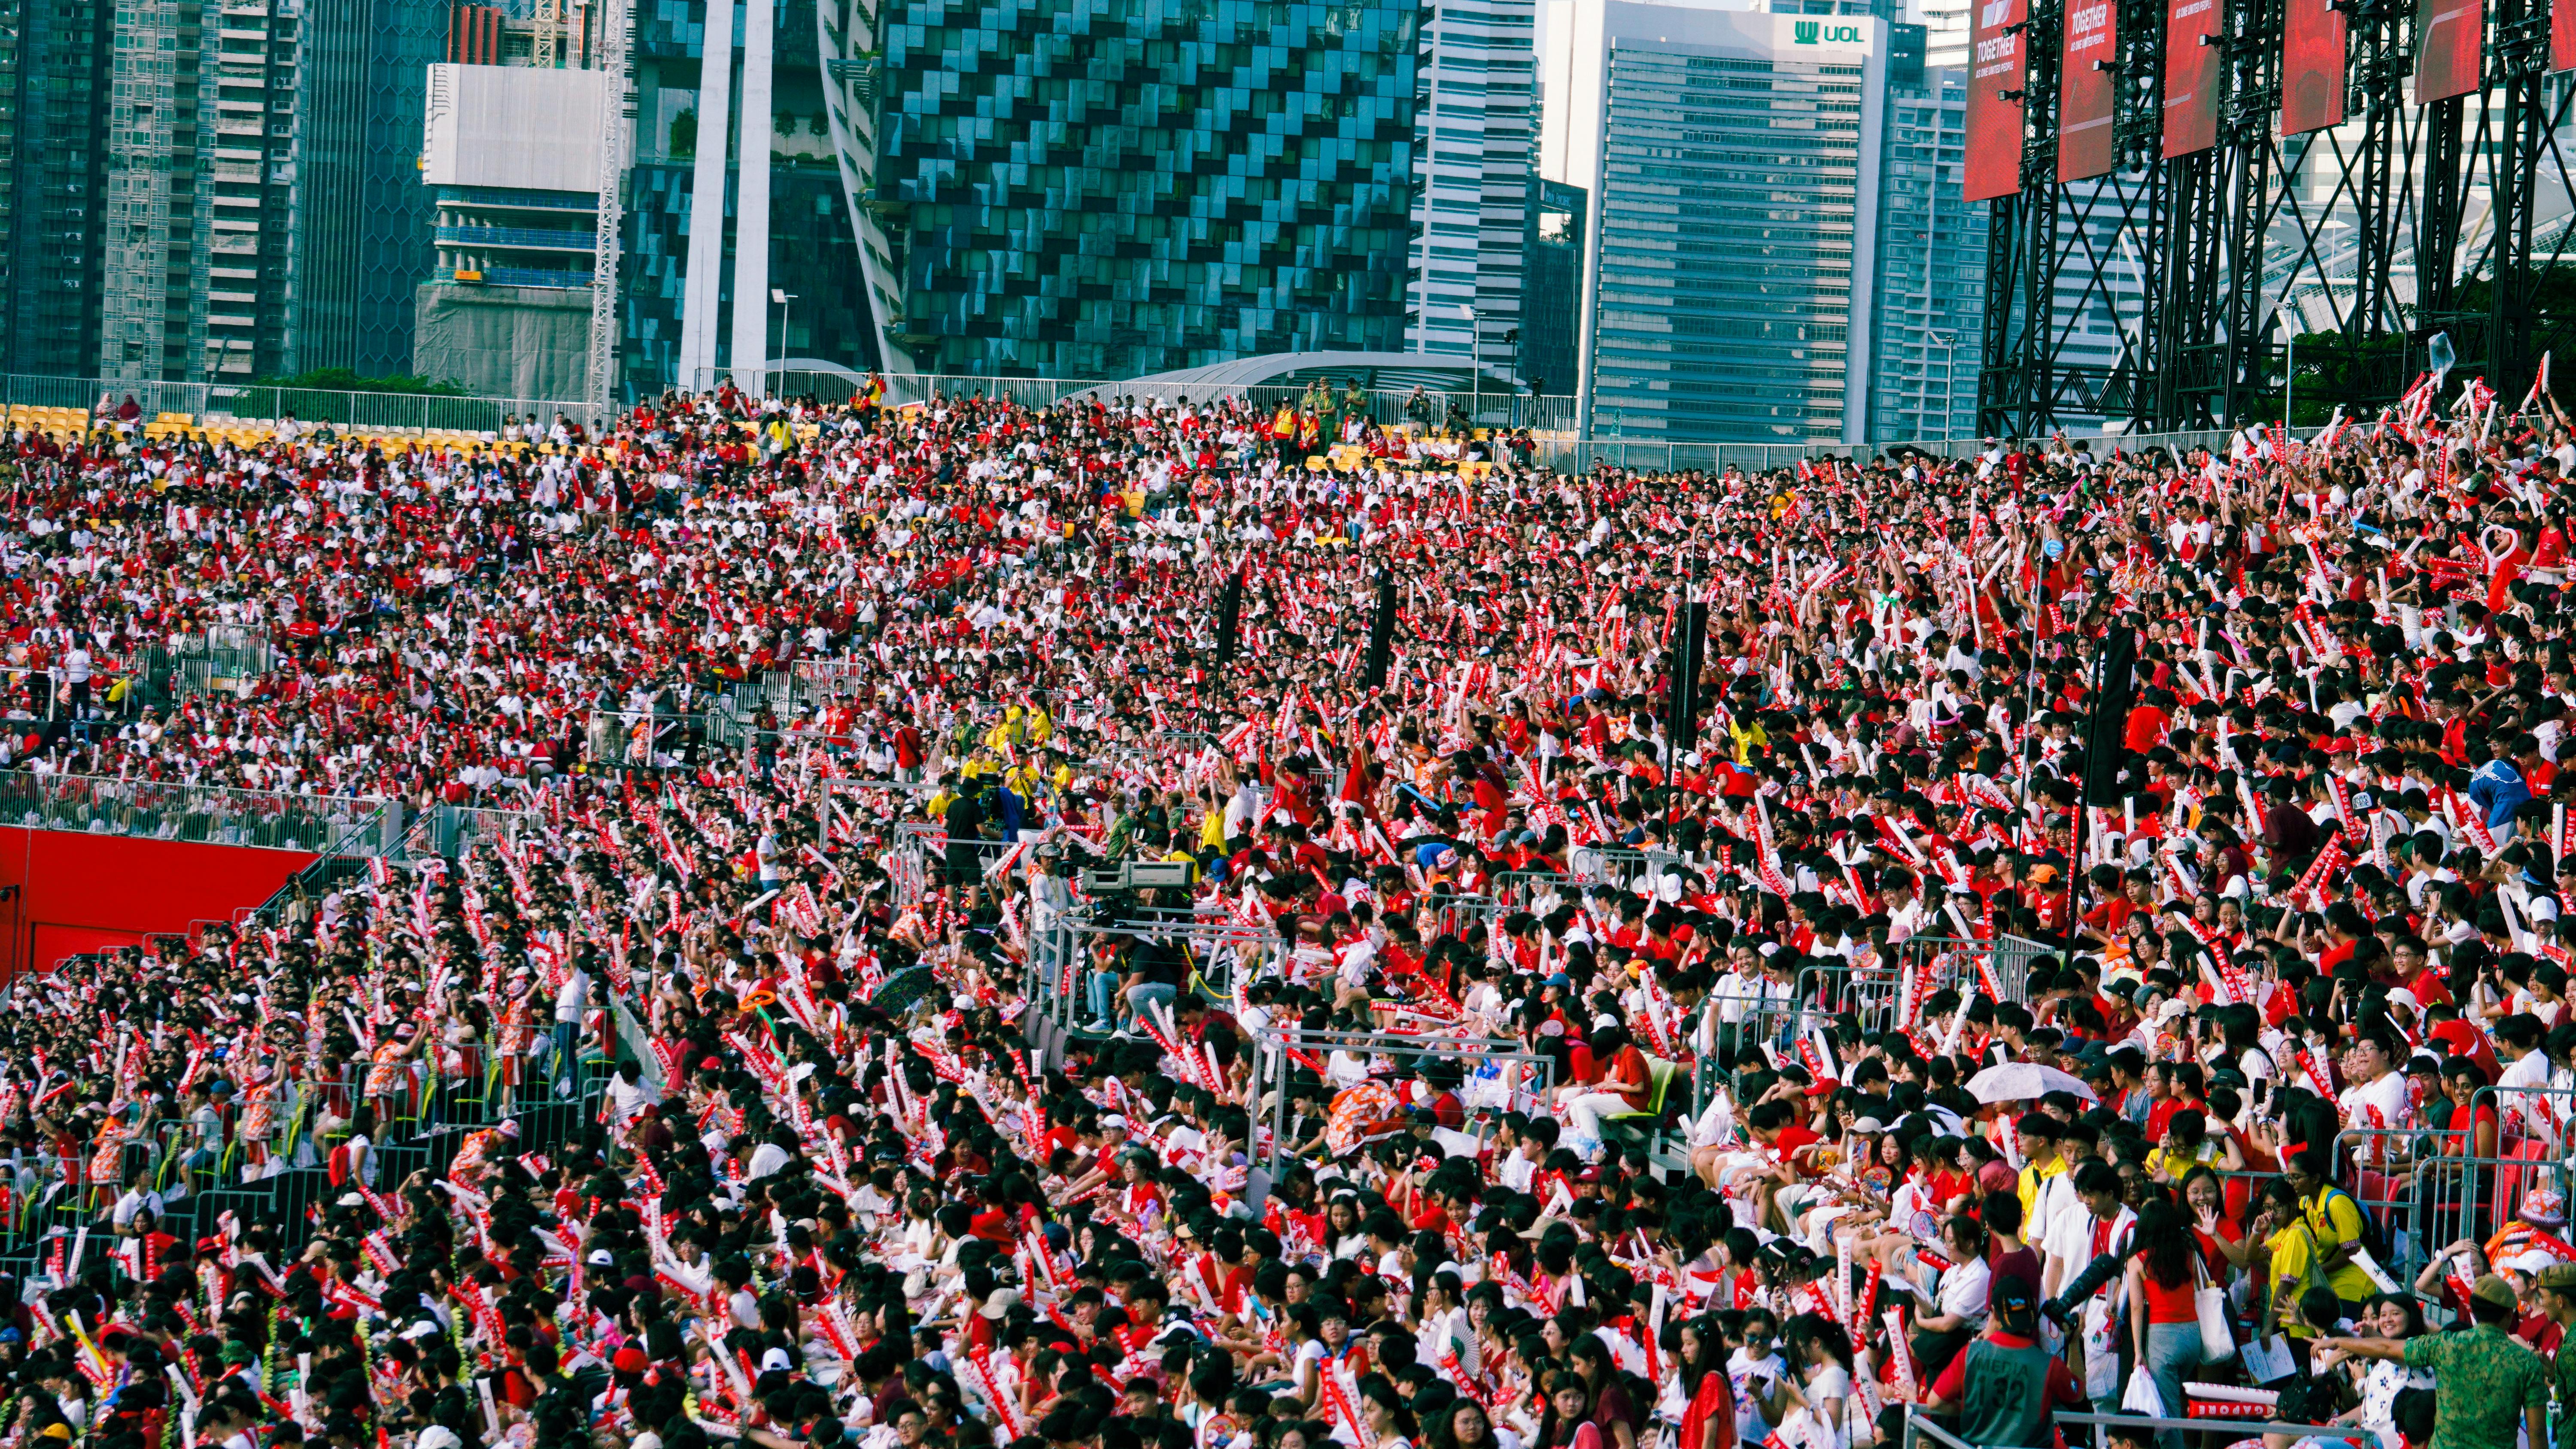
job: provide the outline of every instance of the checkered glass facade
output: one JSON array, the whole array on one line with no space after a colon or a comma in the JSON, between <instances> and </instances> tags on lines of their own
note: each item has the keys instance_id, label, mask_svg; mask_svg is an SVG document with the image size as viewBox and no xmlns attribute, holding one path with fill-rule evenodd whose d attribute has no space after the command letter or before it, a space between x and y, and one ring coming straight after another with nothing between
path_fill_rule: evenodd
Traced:
<instances>
[{"instance_id":1,"label":"checkered glass facade","mask_svg":"<svg viewBox=\"0 0 2576 1449\"><path fill-rule=\"evenodd\" d=\"M1402 350L1421 10L1409 0L1364 0L1338 5L1222 0L1035 0L978 5L922 0L883 7L876 197L906 293L895 340L925 371L1119 378L1292 349Z\"/></svg>"}]
</instances>

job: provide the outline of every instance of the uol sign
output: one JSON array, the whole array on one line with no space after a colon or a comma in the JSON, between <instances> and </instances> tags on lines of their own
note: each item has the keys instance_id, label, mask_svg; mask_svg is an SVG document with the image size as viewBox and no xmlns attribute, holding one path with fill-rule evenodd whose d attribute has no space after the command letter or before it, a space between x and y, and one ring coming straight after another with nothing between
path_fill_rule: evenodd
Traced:
<instances>
[{"instance_id":1,"label":"uol sign","mask_svg":"<svg viewBox=\"0 0 2576 1449\"><path fill-rule=\"evenodd\" d=\"M1866 38L1863 28L1856 25L1827 25L1820 21L1800 20L1793 24L1793 42L1798 45L1835 44L1863 44Z\"/></svg>"}]
</instances>

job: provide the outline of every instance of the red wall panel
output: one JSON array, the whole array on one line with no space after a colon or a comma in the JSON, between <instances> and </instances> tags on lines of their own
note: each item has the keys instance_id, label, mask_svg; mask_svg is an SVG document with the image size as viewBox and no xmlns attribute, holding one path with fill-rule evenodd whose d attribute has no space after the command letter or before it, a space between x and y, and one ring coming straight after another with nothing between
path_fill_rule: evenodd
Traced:
<instances>
[{"instance_id":1,"label":"red wall panel","mask_svg":"<svg viewBox=\"0 0 2576 1449\"><path fill-rule=\"evenodd\" d=\"M0 905L0 975L48 965L64 955L138 941L145 933L183 931L192 921L227 919L236 908L261 904L316 857L302 852L0 827L0 893L11 897Z\"/></svg>"},{"instance_id":2,"label":"red wall panel","mask_svg":"<svg viewBox=\"0 0 2576 1449\"><path fill-rule=\"evenodd\" d=\"M2419 105L2464 95L2480 89L2484 20L2483 0L2419 0L2417 12L2417 45L2414 100Z\"/></svg>"}]
</instances>

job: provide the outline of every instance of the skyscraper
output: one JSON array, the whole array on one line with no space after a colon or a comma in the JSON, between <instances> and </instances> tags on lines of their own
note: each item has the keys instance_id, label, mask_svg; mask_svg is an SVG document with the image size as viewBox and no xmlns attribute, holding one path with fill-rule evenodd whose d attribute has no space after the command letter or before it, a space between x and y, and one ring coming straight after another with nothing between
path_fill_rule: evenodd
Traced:
<instances>
[{"instance_id":1,"label":"skyscraper","mask_svg":"<svg viewBox=\"0 0 2576 1449\"><path fill-rule=\"evenodd\" d=\"M1283 350L1403 348L1415 166L1418 7L1396 0L1294 5L1273 0L1138 0L1107 7L1056 0L886 0L869 36L854 25L826 34L826 64L846 105L863 83L874 100L875 147L843 162L843 179L873 183L855 203L881 226L891 286L881 297L890 352L927 371L1116 378ZM864 144L846 125L835 144Z\"/></svg>"},{"instance_id":2,"label":"skyscraper","mask_svg":"<svg viewBox=\"0 0 2576 1449\"><path fill-rule=\"evenodd\" d=\"M1573 8L1564 96L1550 95L1548 162L1590 193L1577 386L1579 415L1590 435L1705 440L1837 441L1862 437L1867 427L1882 114L1886 94L1887 22L1870 16L1808 18L1611 0L1587 0Z\"/></svg>"},{"instance_id":3,"label":"skyscraper","mask_svg":"<svg viewBox=\"0 0 2576 1449\"><path fill-rule=\"evenodd\" d=\"M103 293L102 219L108 156L108 109L94 102L108 87L115 39L105 0L0 0L6 49L0 52L0 365L13 372L85 376L95 371Z\"/></svg>"},{"instance_id":4,"label":"skyscraper","mask_svg":"<svg viewBox=\"0 0 2576 1449\"><path fill-rule=\"evenodd\" d=\"M754 380L766 367L823 365L855 372L886 364L887 356L859 237L866 218L845 181L846 160L835 138L853 124L847 80L824 69L826 47L838 51L854 5L844 0L640 0L635 31L636 122L621 299L621 374L629 395L675 386L707 387L728 370ZM851 45L863 57L873 50L870 13L861 9Z\"/></svg>"},{"instance_id":5,"label":"skyscraper","mask_svg":"<svg viewBox=\"0 0 2576 1449\"><path fill-rule=\"evenodd\" d=\"M450 15L444 0L334 0L308 10L294 106L298 190L291 371L344 367L369 378L402 373L411 367L416 288L432 271L431 202L416 165L421 145L427 67L447 50Z\"/></svg>"},{"instance_id":6,"label":"skyscraper","mask_svg":"<svg viewBox=\"0 0 2576 1449\"><path fill-rule=\"evenodd\" d=\"M1544 179L1534 170L1529 177L1528 229L1524 246L1523 313L1519 367L1522 382L1534 393L1562 394L1572 383L1577 366L1584 265L1586 197L1582 187Z\"/></svg>"},{"instance_id":7,"label":"skyscraper","mask_svg":"<svg viewBox=\"0 0 2576 1449\"><path fill-rule=\"evenodd\" d=\"M392 372L408 362L409 290L429 257L417 173L420 73L447 25L444 0L131 0L111 6L92 0L0 0L0 19L13 20L15 44L0 52L0 97L11 124L0 136L0 361L15 371L147 381L237 381L319 365Z\"/></svg>"},{"instance_id":8,"label":"skyscraper","mask_svg":"<svg viewBox=\"0 0 2576 1449\"><path fill-rule=\"evenodd\" d=\"M1472 350L1479 362L1508 372L1516 367L1521 349L1512 338L1522 328L1537 101L1533 35L1536 0L1440 0L1424 33L1414 140L1421 182L1414 201L1407 351L1464 355Z\"/></svg>"},{"instance_id":9,"label":"skyscraper","mask_svg":"<svg viewBox=\"0 0 2576 1449\"><path fill-rule=\"evenodd\" d=\"M1974 436L1988 210L1962 201L1966 71L1959 69L1924 69L1891 79L1879 208L1873 380L1868 437L1876 442Z\"/></svg>"}]
</instances>

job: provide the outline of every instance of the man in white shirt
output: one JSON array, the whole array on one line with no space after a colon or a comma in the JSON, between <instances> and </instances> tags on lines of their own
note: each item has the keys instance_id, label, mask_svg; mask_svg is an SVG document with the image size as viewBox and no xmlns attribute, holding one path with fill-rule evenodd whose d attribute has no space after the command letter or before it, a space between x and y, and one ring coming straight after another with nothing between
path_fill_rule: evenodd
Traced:
<instances>
[{"instance_id":1,"label":"man in white shirt","mask_svg":"<svg viewBox=\"0 0 2576 1449\"><path fill-rule=\"evenodd\" d=\"M2344 1126L2349 1129L2379 1130L2403 1128L2412 1125L2413 1109L2403 1076L2396 1068L2399 1057L2392 1038L2383 1028L2362 1033L2345 1056L2348 1075L2352 1083L2338 1098Z\"/></svg>"},{"instance_id":2,"label":"man in white shirt","mask_svg":"<svg viewBox=\"0 0 2576 1449\"><path fill-rule=\"evenodd\" d=\"M559 1097L568 1099L578 1094L579 1035L586 1013L591 980L577 960L569 969L556 997L553 1016L550 1066Z\"/></svg>"}]
</instances>

